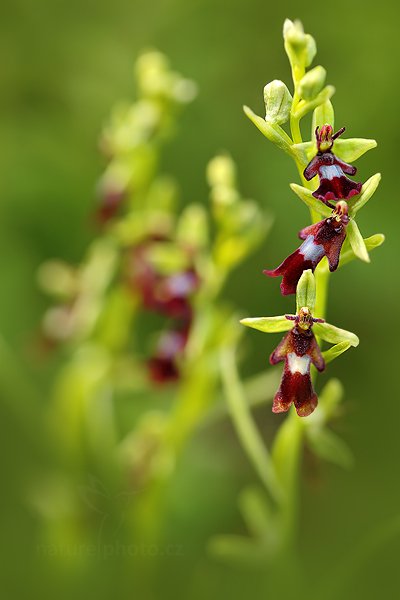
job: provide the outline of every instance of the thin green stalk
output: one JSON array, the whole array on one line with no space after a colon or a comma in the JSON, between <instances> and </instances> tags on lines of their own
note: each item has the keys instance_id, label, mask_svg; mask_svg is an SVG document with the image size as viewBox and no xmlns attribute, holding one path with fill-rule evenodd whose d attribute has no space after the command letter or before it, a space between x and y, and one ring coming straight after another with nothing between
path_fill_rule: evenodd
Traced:
<instances>
[{"instance_id":1,"label":"thin green stalk","mask_svg":"<svg viewBox=\"0 0 400 600\"><path fill-rule=\"evenodd\" d=\"M227 401L233 422L239 438L244 449L249 459L267 490L274 499L278 501L282 501L282 490L277 477L271 457L257 429L253 420L247 403L245 399L244 392L238 373L235 360L234 349L227 347L222 351L220 356L221 366L221 374Z\"/></svg>"}]
</instances>

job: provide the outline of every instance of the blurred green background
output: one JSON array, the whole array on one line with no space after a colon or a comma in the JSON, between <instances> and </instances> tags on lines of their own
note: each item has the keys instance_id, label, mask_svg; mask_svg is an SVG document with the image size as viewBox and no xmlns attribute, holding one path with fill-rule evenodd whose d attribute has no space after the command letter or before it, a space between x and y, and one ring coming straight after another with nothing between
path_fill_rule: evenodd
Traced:
<instances>
[{"instance_id":1,"label":"blurred green background","mask_svg":"<svg viewBox=\"0 0 400 600\"><path fill-rule=\"evenodd\" d=\"M254 128L241 111L244 102L262 114L262 87L275 77L290 82L290 74L280 35L284 18L300 18L317 41L318 51L314 64L323 64L337 90L334 100L337 127L345 125L349 136L377 138L379 147L358 161L360 181L381 170L384 182L358 223L365 236L384 231L387 243L373 253L371 266L356 261L333 276L328 321L358 333L362 344L328 367L328 374L340 377L346 388L345 413L337 428L355 453L355 470L346 472L306 456L303 473L299 552L307 559L308 573L287 572L297 589L296 597L308 597L316 574L327 572L326 587L330 589L338 560L348 548L354 547L354 557L341 598L394 598L398 592L400 539L386 524L400 514L398 352L399 243L397 162L399 81L398 72L398 4L338 0L335 4L222 0L81 1L73 0L17 0L3 5L0 26L0 104L0 191L0 268L2 287L0 298L0 333L17 357L16 361L5 350L0 367L2 488L0 510L2 590L6 599L40 595L46 590L59 597L129 595L137 574L122 572L117 557L94 559L80 569L58 570L37 556L36 536L40 525L26 495L28 486L49 458L42 456L35 434L40 411L29 409L33 386L39 390L38 406L45 409L58 361L41 361L30 351L47 301L36 286L36 269L45 259L57 257L78 263L95 232L90 223L96 181L104 165L97 149L98 134L116 100L133 97L132 64L140 49L154 46L168 55L174 68L199 83L199 97L184 111L177 136L164 154L164 167L180 180L183 202L207 201L205 166L212 154L227 149L238 164L241 190L275 213L275 227L260 251L235 273L225 295L251 316L292 312L292 299L279 296L276 282L264 279L260 270L276 266L294 247L296 232L307 223L308 215L287 186L298 178L293 165ZM173 526L178 555L166 557L157 584L161 598L249 597L280 598L279 585L268 573L224 566L206 556L206 540L215 533L242 531L235 498L243 483L256 481L228 422L218 429L200 432L187 450L175 492L181 495L181 510ZM249 332L243 373L252 374L263 369L277 338ZM268 437L274 424L268 407L258 412L258 423Z\"/></svg>"}]
</instances>

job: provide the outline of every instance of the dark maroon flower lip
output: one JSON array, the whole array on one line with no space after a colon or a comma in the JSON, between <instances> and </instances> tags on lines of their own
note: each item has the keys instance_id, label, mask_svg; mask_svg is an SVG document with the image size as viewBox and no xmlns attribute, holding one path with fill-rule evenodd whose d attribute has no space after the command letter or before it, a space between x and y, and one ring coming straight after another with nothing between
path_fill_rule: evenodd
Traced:
<instances>
[{"instance_id":1,"label":"dark maroon flower lip","mask_svg":"<svg viewBox=\"0 0 400 600\"><path fill-rule=\"evenodd\" d=\"M285 362L280 386L274 398L272 410L274 413L287 412L293 402L299 416L304 417L310 415L316 408L318 399L313 387L310 374L310 368L313 363L319 372L325 370L325 362L312 330L313 322L321 322L322 320L313 318L308 308L304 307L300 310L298 315L294 316L288 315L288 319L296 321L294 327L284 337L280 343L270 356L270 363L274 365L281 361Z\"/></svg>"},{"instance_id":2,"label":"dark maroon flower lip","mask_svg":"<svg viewBox=\"0 0 400 600\"><path fill-rule=\"evenodd\" d=\"M354 176L358 170L355 167L339 159L332 151L334 140L338 137L345 131L344 127L335 133L330 125L325 125L320 129L317 127L315 131L318 153L309 163L302 174L308 182L318 174L320 184L318 188L313 194L314 197L321 200L329 206L333 206L328 202L342 199L347 200L360 193L362 188L362 183L353 181L346 176L349 175Z\"/></svg>"},{"instance_id":3,"label":"dark maroon flower lip","mask_svg":"<svg viewBox=\"0 0 400 600\"><path fill-rule=\"evenodd\" d=\"M346 236L346 228L349 221L347 202L339 201L333 211L331 216L317 223L305 228L299 232L300 239L304 240L300 247L289 256L274 270L264 270L263 274L273 277L282 276L281 291L283 295L294 294L303 271L310 269L314 272L315 269L324 256L328 258L329 269L334 272L338 267L341 249Z\"/></svg>"}]
</instances>

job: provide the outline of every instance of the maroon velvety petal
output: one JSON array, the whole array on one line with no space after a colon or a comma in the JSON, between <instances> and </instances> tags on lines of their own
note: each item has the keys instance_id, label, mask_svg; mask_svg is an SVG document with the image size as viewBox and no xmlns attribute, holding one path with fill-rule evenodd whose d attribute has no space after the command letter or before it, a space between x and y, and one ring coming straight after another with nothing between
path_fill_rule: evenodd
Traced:
<instances>
[{"instance_id":1,"label":"maroon velvety petal","mask_svg":"<svg viewBox=\"0 0 400 600\"><path fill-rule=\"evenodd\" d=\"M335 218L328 218L323 223L315 237L315 242L323 246L325 255L326 255L328 260L330 271L335 271L339 263L340 252L346 236L346 231L347 221L338 222Z\"/></svg>"},{"instance_id":2,"label":"maroon velvety petal","mask_svg":"<svg viewBox=\"0 0 400 600\"><path fill-rule=\"evenodd\" d=\"M297 414L302 417L307 416L313 412L317 405L318 399L313 389L310 375L309 373L303 374L299 372L291 373L285 364L285 367L280 387L275 396L272 409L273 413L285 412L289 409L291 404L294 403L296 408Z\"/></svg>"},{"instance_id":3,"label":"maroon velvety petal","mask_svg":"<svg viewBox=\"0 0 400 600\"><path fill-rule=\"evenodd\" d=\"M333 179L320 178L320 184L318 188L312 195L316 198L324 201L344 199L348 199L360 193L362 187L362 183L352 181L344 175L343 176L331 178Z\"/></svg>"},{"instance_id":4,"label":"maroon velvety petal","mask_svg":"<svg viewBox=\"0 0 400 600\"><path fill-rule=\"evenodd\" d=\"M298 249L288 257L274 270L264 270L263 273L272 277L282 276L283 278L280 287L283 295L287 295L296 293L297 284L304 270L309 269L315 270L315 267L313 261L305 259L304 255L300 253L300 249Z\"/></svg>"},{"instance_id":5,"label":"maroon velvety petal","mask_svg":"<svg viewBox=\"0 0 400 600\"><path fill-rule=\"evenodd\" d=\"M288 410L291 404L294 403L299 416L307 416L313 412L319 401L314 391L310 375L310 365L312 361L320 372L326 367L323 357L311 328L305 330L296 325L286 335L272 354L269 361L274 365L285 357L285 364L279 389L275 396L272 409L274 413L284 412Z\"/></svg>"},{"instance_id":6,"label":"maroon velvety petal","mask_svg":"<svg viewBox=\"0 0 400 600\"><path fill-rule=\"evenodd\" d=\"M309 236L311 235L315 237L318 233L320 229L324 224L326 220L323 220L319 222L308 226L304 228L298 233L298 237L303 240L304 240Z\"/></svg>"},{"instance_id":7,"label":"maroon velvety petal","mask_svg":"<svg viewBox=\"0 0 400 600\"><path fill-rule=\"evenodd\" d=\"M271 365L275 365L279 362L284 360L287 354L293 350L292 335L292 331L289 331L283 338L275 349L270 356L269 361Z\"/></svg>"}]
</instances>

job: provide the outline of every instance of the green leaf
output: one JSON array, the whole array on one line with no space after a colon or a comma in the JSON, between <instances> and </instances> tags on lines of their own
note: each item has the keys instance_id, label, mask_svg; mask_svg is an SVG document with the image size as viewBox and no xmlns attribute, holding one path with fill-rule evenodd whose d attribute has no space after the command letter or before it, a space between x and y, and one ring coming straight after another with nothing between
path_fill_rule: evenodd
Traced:
<instances>
[{"instance_id":1,"label":"green leaf","mask_svg":"<svg viewBox=\"0 0 400 600\"><path fill-rule=\"evenodd\" d=\"M326 416L330 417L334 412L339 403L342 401L344 394L344 389L342 384L340 380L336 378L331 378L325 385L319 395L319 404L323 409Z\"/></svg>"},{"instance_id":2,"label":"green leaf","mask_svg":"<svg viewBox=\"0 0 400 600\"><path fill-rule=\"evenodd\" d=\"M365 262L369 263L370 261L369 255L364 240L356 223L353 218L348 222L347 231L347 237L354 253L359 259Z\"/></svg>"},{"instance_id":3,"label":"green leaf","mask_svg":"<svg viewBox=\"0 0 400 600\"><path fill-rule=\"evenodd\" d=\"M314 334L329 343L334 344L338 344L342 342L348 342L354 347L358 346L359 342L359 338L353 333L343 329L334 326L328 323L324 322L325 323L315 323L313 327Z\"/></svg>"},{"instance_id":4,"label":"green leaf","mask_svg":"<svg viewBox=\"0 0 400 600\"><path fill-rule=\"evenodd\" d=\"M382 245L385 240L385 236L382 234L376 234L364 239L365 245L368 251L370 251ZM357 258L352 249L350 245L344 250L342 250L340 257L339 268ZM321 268L320 267L321 272L325 272L329 271L327 260Z\"/></svg>"},{"instance_id":5,"label":"green leaf","mask_svg":"<svg viewBox=\"0 0 400 600\"><path fill-rule=\"evenodd\" d=\"M353 455L345 442L330 430L326 428L317 428L311 427L307 429L307 438L309 445L316 455L323 459L331 462L343 468L348 469L352 468L354 463Z\"/></svg>"},{"instance_id":6,"label":"green leaf","mask_svg":"<svg viewBox=\"0 0 400 600\"><path fill-rule=\"evenodd\" d=\"M262 118L254 113L249 107L245 106L243 108L246 115L264 135L268 139L288 154L292 155L292 141L283 129L279 125L267 122Z\"/></svg>"},{"instance_id":7,"label":"green leaf","mask_svg":"<svg viewBox=\"0 0 400 600\"><path fill-rule=\"evenodd\" d=\"M304 187L294 183L289 185L296 194L308 207L310 209L316 212L325 218L331 216L332 210L327 207L322 201L317 199L313 196L311 191Z\"/></svg>"},{"instance_id":8,"label":"green leaf","mask_svg":"<svg viewBox=\"0 0 400 600\"><path fill-rule=\"evenodd\" d=\"M299 280L296 291L296 307L297 315L302 307L308 307L312 314L315 308L316 292L316 287L315 278L311 270L309 269L303 272Z\"/></svg>"},{"instance_id":9,"label":"green leaf","mask_svg":"<svg viewBox=\"0 0 400 600\"><path fill-rule=\"evenodd\" d=\"M338 378L331 378L323 388L319 394L318 410L314 411L306 420L307 427L322 427L332 419L337 413L337 408L340 402L342 401L344 393L344 389L342 384Z\"/></svg>"},{"instance_id":10,"label":"green leaf","mask_svg":"<svg viewBox=\"0 0 400 600\"><path fill-rule=\"evenodd\" d=\"M375 192L380 182L381 178L381 174L377 173L371 177L363 184L361 192L357 197L356 195L355 201L350 203L349 208L350 216L353 216L365 205Z\"/></svg>"},{"instance_id":11,"label":"green leaf","mask_svg":"<svg viewBox=\"0 0 400 600\"><path fill-rule=\"evenodd\" d=\"M266 536L271 526L272 516L272 512L267 500L266 495L259 489L255 487L248 487L239 495L239 504L243 517L250 532L256 537L262 538Z\"/></svg>"},{"instance_id":12,"label":"green leaf","mask_svg":"<svg viewBox=\"0 0 400 600\"><path fill-rule=\"evenodd\" d=\"M346 341L343 341L333 346L326 351L322 353L326 364L327 364L335 359L350 348L351 346L350 342Z\"/></svg>"},{"instance_id":13,"label":"green leaf","mask_svg":"<svg viewBox=\"0 0 400 600\"><path fill-rule=\"evenodd\" d=\"M289 330L293 327L293 323L289 320L283 315L281 316L268 317L250 318L245 318L240 321L241 324L251 328L253 328L263 332L270 333L275 333L284 332Z\"/></svg>"},{"instance_id":14,"label":"green leaf","mask_svg":"<svg viewBox=\"0 0 400 600\"><path fill-rule=\"evenodd\" d=\"M208 550L211 555L218 559L237 564L252 566L265 564L266 557L264 548L260 546L257 542L244 536L234 535L219 535L214 537L209 541Z\"/></svg>"}]
</instances>

